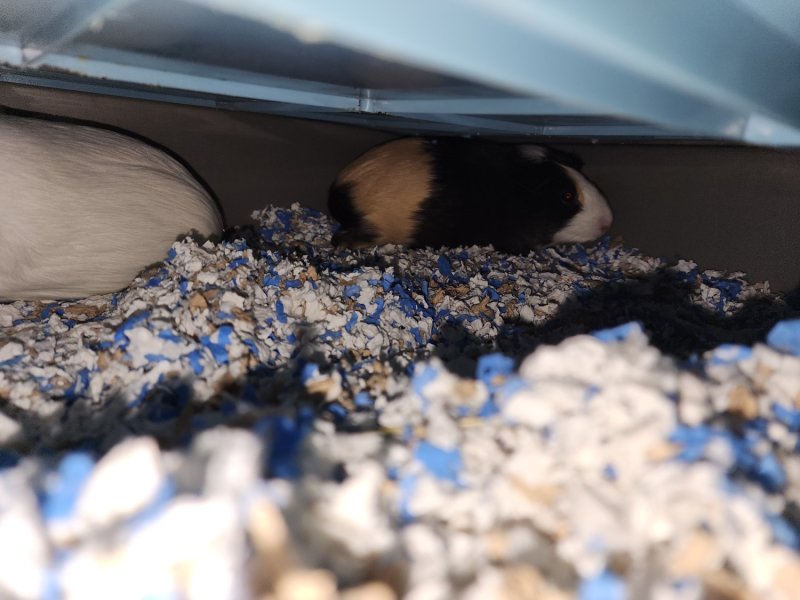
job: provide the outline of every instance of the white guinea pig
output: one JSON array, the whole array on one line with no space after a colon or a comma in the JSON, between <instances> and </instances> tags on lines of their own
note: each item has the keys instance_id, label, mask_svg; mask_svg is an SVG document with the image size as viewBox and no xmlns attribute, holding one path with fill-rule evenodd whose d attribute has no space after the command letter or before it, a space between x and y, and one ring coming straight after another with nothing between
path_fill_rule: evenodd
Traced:
<instances>
[{"instance_id":1,"label":"white guinea pig","mask_svg":"<svg viewBox=\"0 0 800 600\"><path fill-rule=\"evenodd\" d=\"M0 300L74 298L115 291L125 287L145 266L164 259L171 244L189 234L208 237L222 233L222 218L213 198L182 164L162 150L135 138L101 128L49 120L0 114Z\"/></svg>"},{"instance_id":2,"label":"white guinea pig","mask_svg":"<svg viewBox=\"0 0 800 600\"><path fill-rule=\"evenodd\" d=\"M430 247L492 244L496 249L513 253L525 253L541 245L564 242L588 242L602 235L612 223L612 212L603 195L580 171L581 165L577 157L538 146L523 146L453 138L403 138L374 147L345 168L330 188L328 204L330 212L342 225L332 241L337 245L359 247L388 243Z\"/></svg>"}]
</instances>

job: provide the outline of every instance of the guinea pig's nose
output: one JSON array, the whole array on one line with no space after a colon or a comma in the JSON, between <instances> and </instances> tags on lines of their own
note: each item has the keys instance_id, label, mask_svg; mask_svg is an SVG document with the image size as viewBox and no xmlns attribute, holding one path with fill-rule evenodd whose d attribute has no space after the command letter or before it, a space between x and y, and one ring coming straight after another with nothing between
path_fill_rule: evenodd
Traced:
<instances>
[{"instance_id":1,"label":"guinea pig's nose","mask_svg":"<svg viewBox=\"0 0 800 600\"><path fill-rule=\"evenodd\" d=\"M611 219L605 218L599 222L599 226L601 233L603 233L607 232L610 227L612 223Z\"/></svg>"}]
</instances>

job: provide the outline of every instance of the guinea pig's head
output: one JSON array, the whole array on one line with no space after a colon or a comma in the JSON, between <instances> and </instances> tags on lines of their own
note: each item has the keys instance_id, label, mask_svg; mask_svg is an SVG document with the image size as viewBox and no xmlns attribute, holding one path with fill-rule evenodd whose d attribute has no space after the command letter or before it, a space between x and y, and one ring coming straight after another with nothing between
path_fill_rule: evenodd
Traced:
<instances>
[{"instance_id":1,"label":"guinea pig's head","mask_svg":"<svg viewBox=\"0 0 800 600\"><path fill-rule=\"evenodd\" d=\"M536 172L536 201L537 218L543 219L549 226L549 243L584 242L595 240L604 234L612 224L613 216L609 205L602 193L580 172L582 165L577 157L567 154L537 147L527 147L524 152L525 156L534 163L533 167Z\"/></svg>"}]
</instances>

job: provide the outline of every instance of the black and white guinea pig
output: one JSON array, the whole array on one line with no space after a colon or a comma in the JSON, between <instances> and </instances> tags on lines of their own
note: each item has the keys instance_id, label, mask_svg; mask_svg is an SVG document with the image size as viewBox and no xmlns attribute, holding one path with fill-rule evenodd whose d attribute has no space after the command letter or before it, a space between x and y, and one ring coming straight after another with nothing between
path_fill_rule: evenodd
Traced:
<instances>
[{"instance_id":1,"label":"black and white guinea pig","mask_svg":"<svg viewBox=\"0 0 800 600\"><path fill-rule=\"evenodd\" d=\"M74 298L115 291L125 287L144 267L165 258L171 244L189 234L207 237L222 234L222 219L215 202L207 190L180 162L156 147L132 137L104 129L56 121L0 114L0 300Z\"/></svg>"},{"instance_id":2,"label":"black and white guinea pig","mask_svg":"<svg viewBox=\"0 0 800 600\"><path fill-rule=\"evenodd\" d=\"M341 225L332 242L338 246L361 247L390 243L421 247L492 245L499 250L512 253L526 253L536 247L552 243L592 241L602 235L611 225L612 213L603 195L580 173L581 163L576 157L537 146L512 145L454 138L402 138L372 148L344 169L329 189L328 210Z\"/></svg>"}]
</instances>

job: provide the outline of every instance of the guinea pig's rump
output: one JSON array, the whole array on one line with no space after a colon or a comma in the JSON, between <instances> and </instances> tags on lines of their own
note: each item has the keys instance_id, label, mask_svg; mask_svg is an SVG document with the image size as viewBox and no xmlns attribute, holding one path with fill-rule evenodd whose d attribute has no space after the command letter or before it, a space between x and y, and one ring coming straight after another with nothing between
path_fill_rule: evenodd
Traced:
<instances>
[{"instance_id":1,"label":"guinea pig's rump","mask_svg":"<svg viewBox=\"0 0 800 600\"><path fill-rule=\"evenodd\" d=\"M374 244L377 237L377 232L359 211L355 207L353 197L353 184L335 182L329 191L328 208L332 215L339 223L339 228L334 234L332 240L333 245L353 248L366 247Z\"/></svg>"},{"instance_id":2,"label":"guinea pig's rump","mask_svg":"<svg viewBox=\"0 0 800 600\"><path fill-rule=\"evenodd\" d=\"M416 228L418 211L431 192L433 175L432 160L425 140L416 138L405 138L378 146L368 151L345 168L339 175L329 191L328 206L331 213L342 226L335 236L334 243L354 247L379 244L408 244L413 242Z\"/></svg>"},{"instance_id":3,"label":"guinea pig's rump","mask_svg":"<svg viewBox=\"0 0 800 600\"><path fill-rule=\"evenodd\" d=\"M183 235L192 234L207 237L222 234L222 219L214 201L201 184L181 165L165 153L138 140L102 129L28 118L0 116L0 171L3 175L3 185L0 189L0 300L73 298L114 291L125 287L145 266L164 259L171 244Z\"/></svg>"}]
</instances>

